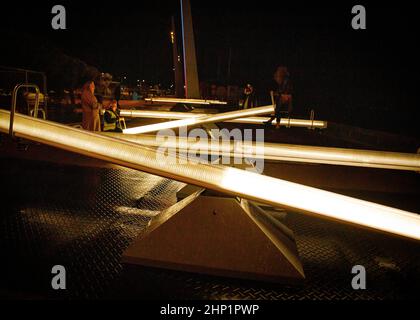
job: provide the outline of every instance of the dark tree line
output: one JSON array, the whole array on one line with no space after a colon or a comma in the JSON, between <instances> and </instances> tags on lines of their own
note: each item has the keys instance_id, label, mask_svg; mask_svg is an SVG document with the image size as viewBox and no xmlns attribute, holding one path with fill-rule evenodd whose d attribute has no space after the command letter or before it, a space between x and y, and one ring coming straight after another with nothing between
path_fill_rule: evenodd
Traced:
<instances>
[{"instance_id":1,"label":"dark tree line","mask_svg":"<svg viewBox=\"0 0 420 320\"><path fill-rule=\"evenodd\" d=\"M7 43L9 50L2 50L1 54L1 64L7 66L25 69L28 69L45 72L48 80L48 90L53 90L57 92L61 92L65 89L74 89L82 86L86 81L95 79L99 76L99 72L97 68L89 65L77 58L69 56L62 51L56 48L45 41L23 33L9 32L0 32L1 39L3 43Z\"/></svg>"}]
</instances>

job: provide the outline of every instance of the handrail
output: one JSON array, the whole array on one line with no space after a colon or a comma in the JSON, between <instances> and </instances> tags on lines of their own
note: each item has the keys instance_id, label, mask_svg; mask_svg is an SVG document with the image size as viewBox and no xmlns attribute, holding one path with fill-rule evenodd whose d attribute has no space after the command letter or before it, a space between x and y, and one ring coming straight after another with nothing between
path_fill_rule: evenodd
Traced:
<instances>
[{"instance_id":1,"label":"handrail","mask_svg":"<svg viewBox=\"0 0 420 320\"><path fill-rule=\"evenodd\" d=\"M13 139L13 129L14 117L16 108L17 96L18 91L22 88L34 88L36 92L35 102L34 109L34 117L36 118L38 117L38 113L39 97L40 91L38 86L34 84L17 84L14 89L13 91L12 98L12 104L10 116L9 134Z\"/></svg>"},{"instance_id":2,"label":"handrail","mask_svg":"<svg viewBox=\"0 0 420 320\"><path fill-rule=\"evenodd\" d=\"M314 129L314 123L315 113L314 109L311 109L310 114L310 118L311 124L310 129Z\"/></svg>"}]
</instances>

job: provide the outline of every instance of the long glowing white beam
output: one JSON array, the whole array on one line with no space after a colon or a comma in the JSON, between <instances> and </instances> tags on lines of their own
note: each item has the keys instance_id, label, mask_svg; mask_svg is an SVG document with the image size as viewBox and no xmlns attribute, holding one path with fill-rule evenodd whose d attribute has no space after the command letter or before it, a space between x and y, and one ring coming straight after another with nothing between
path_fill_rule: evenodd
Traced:
<instances>
[{"instance_id":1,"label":"long glowing white beam","mask_svg":"<svg viewBox=\"0 0 420 320\"><path fill-rule=\"evenodd\" d=\"M361 225L389 232L398 230L398 234L408 236L420 240L420 215L366 201L289 182L279 179L269 178L259 175L256 176L248 172L239 172L233 168L227 168L220 185L225 188L244 195L251 187L253 196L268 202L281 201L287 206L305 211L319 214L331 218Z\"/></svg>"},{"instance_id":2,"label":"long glowing white beam","mask_svg":"<svg viewBox=\"0 0 420 320\"><path fill-rule=\"evenodd\" d=\"M222 192L275 206L284 206L319 215L321 217L339 220L418 240L420 240L420 216L417 214L322 190L229 167L210 165L184 161L178 157L162 154L134 143L81 130L43 120L17 114L14 121L14 132L16 136L103 160L120 165ZM7 133L9 129L10 112L0 110L0 131Z\"/></svg>"},{"instance_id":3,"label":"long glowing white beam","mask_svg":"<svg viewBox=\"0 0 420 320\"><path fill-rule=\"evenodd\" d=\"M185 119L196 118L204 116L209 116L212 114L195 113L181 112L159 111L137 110L132 110L124 109L120 111L120 115L125 117L140 118L168 119ZM316 120L287 118L282 118L280 124L283 126L298 127L327 128L327 121ZM223 122L239 123L258 124L262 124L270 118L264 117L247 117L245 118L241 117L241 118L226 120ZM272 121L274 124L275 120Z\"/></svg>"},{"instance_id":4,"label":"long glowing white beam","mask_svg":"<svg viewBox=\"0 0 420 320\"><path fill-rule=\"evenodd\" d=\"M115 133L102 133L107 135L134 142L144 146L165 148L174 150L185 153L190 150L202 154L246 158L311 163L329 164L351 166L403 170L420 171L420 154L403 153L380 151L352 149L297 145L270 143L265 143L261 145L246 141L238 141L236 142L224 141L217 142L205 139L200 139L181 137L170 137L164 141L157 139L155 135L126 135Z\"/></svg>"},{"instance_id":5,"label":"long glowing white beam","mask_svg":"<svg viewBox=\"0 0 420 320\"><path fill-rule=\"evenodd\" d=\"M302 119L286 118L282 117L280 121L280 126L295 127L301 127L314 128L323 129L327 128L327 121L318 120ZM263 117L248 117L246 118L241 118L232 120L226 122L240 123L259 124L263 124L264 122L269 120L269 118ZM270 122L274 124L276 120L275 119Z\"/></svg>"},{"instance_id":6,"label":"long glowing white beam","mask_svg":"<svg viewBox=\"0 0 420 320\"><path fill-rule=\"evenodd\" d=\"M178 112L164 111L144 110L140 110L120 109L120 116L132 118L142 118L165 119L174 119L178 120L183 119L196 118L207 114L200 113Z\"/></svg>"},{"instance_id":7,"label":"long glowing white beam","mask_svg":"<svg viewBox=\"0 0 420 320\"><path fill-rule=\"evenodd\" d=\"M243 110L232 111L230 112L207 115L202 116L166 122L130 128L123 130L123 134L135 134L153 132L161 130L195 125L208 123L213 122L221 122L237 118L264 114L268 114L273 113L274 109L272 105L267 106Z\"/></svg>"},{"instance_id":8,"label":"long glowing white beam","mask_svg":"<svg viewBox=\"0 0 420 320\"><path fill-rule=\"evenodd\" d=\"M156 98L146 98L145 101L150 102L174 103L194 104L209 105L213 104L214 105L225 105L228 103L224 101L214 100L194 99L173 98L168 98L158 97Z\"/></svg>"}]
</instances>

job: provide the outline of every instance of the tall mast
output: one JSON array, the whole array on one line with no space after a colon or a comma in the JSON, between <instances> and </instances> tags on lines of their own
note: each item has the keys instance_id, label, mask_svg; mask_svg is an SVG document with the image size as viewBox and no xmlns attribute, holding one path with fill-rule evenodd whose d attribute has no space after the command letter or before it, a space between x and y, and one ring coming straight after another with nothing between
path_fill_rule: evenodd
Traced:
<instances>
[{"instance_id":1,"label":"tall mast","mask_svg":"<svg viewBox=\"0 0 420 320\"><path fill-rule=\"evenodd\" d=\"M172 15L171 24L171 30L170 34L173 54L174 76L175 86L175 97L179 98L183 98L184 96L183 81L182 69L181 60L178 51L178 46L176 33L174 17Z\"/></svg>"},{"instance_id":2,"label":"tall mast","mask_svg":"<svg viewBox=\"0 0 420 320\"><path fill-rule=\"evenodd\" d=\"M183 44L184 64L185 94L186 98L200 98L199 84L197 67L195 46L192 20L190 3L189 0L181 0L181 16L182 28Z\"/></svg>"}]
</instances>

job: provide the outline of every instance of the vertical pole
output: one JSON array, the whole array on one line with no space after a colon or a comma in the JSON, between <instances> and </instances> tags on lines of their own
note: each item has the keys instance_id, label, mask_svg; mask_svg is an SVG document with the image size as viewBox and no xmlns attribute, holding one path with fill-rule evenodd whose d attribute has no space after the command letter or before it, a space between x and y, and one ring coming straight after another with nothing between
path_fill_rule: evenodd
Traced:
<instances>
[{"instance_id":1,"label":"vertical pole","mask_svg":"<svg viewBox=\"0 0 420 320\"><path fill-rule=\"evenodd\" d=\"M231 66L232 52L232 48L230 45L230 40L229 43L228 60L227 77L227 84L226 82L227 88L227 100L230 101L231 101L231 87L230 83L231 73Z\"/></svg>"},{"instance_id":2,"label":"vertical pole","mask_svg":"<svg viewBox=\"0 0 420 320\"><path fill-rule=\"evenodd\" d=\"M200 98L200 97L197 66L196 57L193 28L190 3L189 0L181 0L181 16L182 26L183 44L184 64L185 86L185 94L186 98Z\"/></svg>"},{"instance_id":3,"label":"vertical pole","mask_svg":"<svg viewBox=\"0 0 420 320\"><path fill-rule=\"evenodd\" d=\"M232 47L230 46L229 45L228 57L228 61L227 78L227 82L228 86L230 84L231 70L232 51Z\"/></svg>"},{"instance_id":4,"label":"vertical pole","mask_svg":"<svg viewBox=\"0 0 420 320\"><path fill-rule=\"evenodd\" d=\"M178 46L176 32L174 16L172 16L171 21L171 41L173 52L174 77L175 85L175 96L178 98L183 98L184 96L183 83L182 68L180 58L178 51Z\"/></svg>"},{"instance_id":5,"label":"vertical pole","mask_svg":"<svg viewBox=\"0 0 420 320\"><path fill-rule=\"evenodd\" d=\"M48 98L47 81L46 74L42 72L43 82L44 100L45 118L48 118ZM73 87L71 88L72 92L71 94L73 95Z\"/></svg>"}]
</instances>

